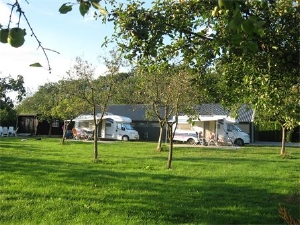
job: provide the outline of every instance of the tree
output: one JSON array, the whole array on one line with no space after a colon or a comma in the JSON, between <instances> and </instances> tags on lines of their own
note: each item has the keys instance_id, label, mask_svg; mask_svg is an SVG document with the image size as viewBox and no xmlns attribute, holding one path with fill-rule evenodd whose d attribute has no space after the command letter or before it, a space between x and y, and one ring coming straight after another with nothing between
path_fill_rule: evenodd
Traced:
<instances>
[{"instance_id":1,"label":"tree","mask_svg":"<svg viewBox=\"0 0 300 225\"><path fill-rule=\"evenodd\" d=\"M300 95L299 80L296 76L290 75L284 75L290 72L293 73L291 69L289 72L279 72L264 66L264 57L258 56L255 58L248 59L247 64L239 63L233 60L233 62L224 64L220 70L223 69L223 76L226 76L225 80L231 80L233 81L227 84L228 90L225 91L227 98L224 98L225 104L232 104L232 102L239 103L247 102L255 109L256 113L255 119L256 123L263 125L266 121L272 121L278 123L282 128L282 139L281 154L285 154L285 148L286 130L292 129L300 123L300 110L299 99ZM236 94L230 96L229 91ZM280 65L279 61L276 65Z\"/></svg>"},{"instance_id":2,"label":"tree","mask_svg":"<svg viewBox=\"0 0 300 225\"><path fill-rule=\"evenodd\" d=\"M172 1L154 1L151 7L146 7L144 2L138 1L132 1L125 5L116 6L109 15L108 20L113 20L115 25L115 33L112 37L127 54L127 57L131 59L140 59L144 57L154 57L158 60L168 61L170 56L174 58L180 58L189 64L194 65L202 60L201 57L214 58L213 49L206 46L211 42L212 38L208 31L208 23L207 19L210 15L209 8L214 8L216 1L186 1L182 2ZM209 64L207 60L201 62L201 67L205 67Z\"/></svg>"},{"instance_id":3,"label":"tree","mask_svg":"<svg viewBox=\"0 0 300 225\"><path fill-rule=\"evenodd\" d=\"M127 60L123 58L122 53L117 48L113 48L115 49L110 50L108 55L99 56L99 61L103 63L108 70L106 73L106 79L110 79L114 86L111 91L109 102L111 104L130 104L134 102L133 96L135 92L135 88L136 80L132 71L128 70L128 72L120 72L120 68L128 68L130 66Z\"/></svg>"},{"instance_id":4,"label":"tree","mask_svg":"<svg viewBox=\"0 0 300 225\"><path fill-rule=\"evenodd\" d=\"M16 79L14 79L10 76L3 77L1 78L0 76L0 125L4 126L2 125L8 126L16 123L16 116L15 103L17 103L21 101L24 97L25 96L25 92L23 76L19 75L18 75ZM13 96L16 94L16 98L15 101Z\"/></svg>"},{"instance_id":5,"label":"tree","mask_svg":"<svg viewBox=\"0 0 300 225\"><path fill-rule=\"evenodd\" d=\"M207 68L205 72L199 73L198 74L196 69L195 74L195 75L191 82L191 88L195 89L196 94L195 98L193 95L193 98L194 102L200 105L204 103L220 103L224 97L224 83L221 76L218 73L214 67L210 68Z\"/></svg>"},{"instance_id":6,"label":"tree","mask_svg":"<svg viewBox=\"0 0 300 225\"><path fill-rule=\"evenodd\" d=\"M102 121L102 119L106 112L109 101L113 93L115 86L117 77L115 75L119 73L119 68L121 65L121 57L114 51L110 51L111 58L104 58L105 63L110 73L106 76L101 76L97 77L94 73L94 67L86 61L83 60L79 57L76 58L76 62L73 68L67 71L68 77L65 79L73 85L68 85L69 94L71 94L87 104L88 108L86 108L91 110L94 118L94 160L98 162L98 129L99 125ZM101 113L100 115L100 119L97 119L97 108L99 108Z\"/></svg>"},{"instance_id":7,"label":"tree","mask_svg":"<svg viewBox=\"0 0 300 225\"><path fill-rule=\"evenodd\" d=\"M290 128L299 122L299 118L295 117L298 111L298 101L280 101L288 95L297 95L295 91L290 91L299 88L298 70L299 66L299 2L292 0L241 1L237 0L227 1L221 0L216 3L216 1L158 1L153 2L152 6L147 8L143 2L135 1L116 7L110 17L115 23L115 33L113 38L127 53L128 58L142 62L141 59L154 57L161 60L169 61L168 56L172 55L189 64L192 69L199 71L200 75L207 74L211 67L223 68L220 74L220 79L225 82L220 87L225 93L222 102L230 106L248 102L259 112L268 113L268 117L273 117L275 111L267 110L275 106L277 115L286 115L281 120L280 124L294 124ZM284 143L283 141L281 153L284 154ZM291 108L294 110L284 110L280 110L281 105L283 109ZM281 93L280 90L290 90ZM263 96L257 101L258 96ZM289 64L289 70L285 69ZM281 97L272 96L276 94Z\"/></svg>"},{"instance_id":8,"label":"tree","mask_svg":"<svg viewBox=\"0 0 300 225\"><path fill-rule=\"evenodd\" d=\"M172 58L177 58L188 64L192 69L196 70L201 74L206 74L210 67L216 66L216 62L221 62L218 66L229 64L236 66L231 75L223 75L222 79L227 86L222 87L230 93L234 90L239 92L239 100L254 102L257 95L257 90L266 90L261 88L255 89L250 85L243 86L244 91L240 91L238 87L241 83L232 79L234 78L245 83L253 78L249 79L249 73L258 75L255 83L263 87L266 82L273 83L268 87L280 89L283 84L271 82L280 79L280 76L289 77L290 84L288 90L300 81L294 82L298 71L299 53L298 49L299 37L299 1L293 0L255 0L251 1L231 0L212 0L202 1L198 0L182 1L167 0L165 1L157 0L147 7L144 2L137 0L129 1L126 5L114 0L106 1L113 9L108 13L100 5L98 0L87 0L74 3L64 3L59 10L63 14L72 10L74 5L79 5L79 12L83 16L93 7L98 10L96 16L104 16L102 21L107 22L113 21L115 28L115 33L109 41L115 41L126 54L126 57L142 64L144 58L154 58L158 61L168 62ZM255 107L257 111L263 111L263 106L272 102L263 102L264 98ZM228 104L236 104L235 98L228 94L230 101L223 99ZM239 59L244 67L232 62ZM290 71L285 70L287 64L292 66ZM257 62L261 67L256 68ZM256 96L249 100L250 96ZM275 104L280 103L275 100ZM296 121L299 119L293 117Z\"/></svg>"},{"instance_id":9,"label":"tree","mask_svg":"<svg viewBox=\"0 0 300 225\"><path fill-rule=\"evenodd\" d=\"M84 101L87 105L86 111L92 108L94 119L94 160L97 161L98 159L98 147L97 143L98 137L98 126L99 122L96 118L96 108L98 104L103 105L103 109L106 109L107 102L107 98L103 99L101 95L100 97L98 93L102 93L101 87L99 87L97 82L94 77L94 72L95 70L93 66L86 61L82 60L79 56L76 59L75 65L67 72L68 76L66 79L70 85L68 85L68 94L76 96L79 100ZM102 113L103 116L103 110Z\"/></svg>"},{"instance_id":10,"label":"tree","mask_svg":"<svg viewBox=\"0 0 300 225\"><path fill-rule=\"evenodd\" d=\"M51 136L51 132L52 128L51 124L55 121L53 120L59 119L57 115L54 110L54 108L59 104L61 97L60 99L60 94L59 90L58 85L57 83L49 82L38 88L38 91L31 96L27 97L18 107L18 112L21 113L33 113L38 115L38 120L41 121L46 121L50 124L48 132L48 135Z\"/></svg>"},{"instance_id":11,"label":"tree","mask_svg":"<svg viewBox=\"0 0 300 225\"><path fill-rule=\"evenodd\" d=\"M58 104L54 106L53 107L52 111L54 116L64 121L64 126L62 139L61 143L64 144L66 133L70 123L72 122L72 119L79 115L87 110L88 106L86 102L77 97L76 94L77 90L69 91L73 87L72 83L64 80L60 80L62 81L58 81L57 85L59 92L58 100Z\"/></svg>"},{"instance_id":12,"label":"tree","mask_svg":"<svg viewBox=\"0 0 300 225\"><path fill-rule=\"evenodd\" d=\"M286 129L292 129L300 123L300 119L299 115L300 111L299 99L300 95L299 60L299 24L300 20L299 13L299 7L295 6L296 1L289 0L285 1L277 1L266 3L265 8L254 2L247 7L255 9L244 15L248 18L260 18L264 23L264 30L259 36L252 33L248 35L253 37L256 41L257 45L256 49L251 51L241 51L241 48L234 47L220 58L219 70L222 74L222 79L226 80L228 89L227 94L230 94L229 89L236 94L226 99L227 103L237 102L240 103L245 102L250 103L256 111L256 121L261 122L266 120L271 121L276 121L282 128L282 141L281 154L285 154Z\"/></svg>"},{"instance_id":13,"label":"tree","mask_svg":"<svg viewBox=\"0 0 300 225\"><path fill-rule=\"evenodd\" d=\"M17 111L19 114L22 113L34 114L38 115L39 122L44 120L51 124L54 120L59 119L64 121L64 127L67 128L73 118L86 111L87 107L86 103L75 96L76 90L68 92L73 86L72 82L70 82L63 80L53 83L47 83L39 87L38 91L30 96L26 97L17 107ZM65 137L65 133L68 129L64 129L62 140L62 144L64 144ZM49 128L48 135L51 135L51 125Z\"/></svg>"},{"instance_id":14,"label":"tree","mask_svg":"<svg viewBox=\"0 0 300 225\"><path fill-rule=\"evenodd\" d=\"M134 96L136 92L137 88L137 77L133 74L135 73L131 71L126 73L121 73L114 75L115 77L116 85L113 91L113 93L110 100L110 104L136 104L140 103Z\"/></svg>"},{"instance_id":15,"label":"tree","mask_svg":"<svg viewBox=\"0 0 300 225\"><path fill-rule=\"evenodd\" d=\"M163 130L166 126L168 130L168 137L170 142L169 155L167 167L171 168L172 154L173 131L172 133L173 122L169 122L169 121L173 115L177 115L191 107L194 103L191 98L195 93L194 89L190 86L193 76L190 70L181 65L170 65L167 63L154 62L150 61L144 61L144 66L137 69L136 74L138 81L136 96L137 101L146 102L151 105L151 109L147 110L148 116L158 118L160 129L157 147L157 150L160 151L162 147L162 138Z\"/></svg>"}]
</instances>

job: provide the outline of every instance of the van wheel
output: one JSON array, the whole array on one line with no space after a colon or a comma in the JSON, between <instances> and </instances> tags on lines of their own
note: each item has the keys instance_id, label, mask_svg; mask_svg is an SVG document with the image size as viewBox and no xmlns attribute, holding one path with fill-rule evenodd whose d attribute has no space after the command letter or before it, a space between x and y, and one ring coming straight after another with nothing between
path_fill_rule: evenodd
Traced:
<instances>
[{"instance_id":1,"label":"van wheel","mask_svg":"<svg viewBox=\"0 0 300 225\"><path fill-rule=\"evenodd\" d=\"M187 141L187 143L192 145L195 144L195 140L191 138L190 137Z\"/></svg>"},{"instance_id":2,"label":"van wheel","mask_svg":"<svg viewBox=\"0 0 300 225\"><path fill-rule=\"evenodd\" d=\"M244 145L244 141L243 140L239 138L240 139L236 139L234 143L239 146L243 146Z\"/></svg>"},{"instance_id":3,"label":"van wheel","mask_svg":"<svg viewBox=\"0 0 300 225\"><path fill-rule=\"evenodd\" d=\"M129 137L127 136L123 136L122 139L122 141L129 141Z\"/></svg>"}]
</instances>

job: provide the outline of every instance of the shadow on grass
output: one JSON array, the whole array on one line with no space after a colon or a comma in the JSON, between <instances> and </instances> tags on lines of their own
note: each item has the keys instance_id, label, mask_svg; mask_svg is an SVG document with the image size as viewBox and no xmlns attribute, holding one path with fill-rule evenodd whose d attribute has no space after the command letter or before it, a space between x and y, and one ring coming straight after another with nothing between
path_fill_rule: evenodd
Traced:
<instances>
[{"instance_id":1,"label":"shadow on grass","mask_svg":"<svg viewBox=\"0 0 300 225\"><path fill-rule=\"evenodd\" d=\"M224 224L284 224L278 216L278 204L283 203L286 196L269 192L264 188L254 188L244 185L235 185L224 182L223 177L203 178L193 178L171 174L170 170L159 173L154 170L143 170L135 168L128 172L111 169L113 165L104 163L86 165L81 163L64 162L60 160L3 156L1 160L1 173L8 173L12 176L19 174L25 179L29 178L33 180L32 188L27 189L23 198L28 199L36 198L49 199L64 199L69 206L83 210L83 205L88 206L88 213L98 215L104 210L110 212L107 219L111 216L122 214L125 225L134 218L146 224ZM10 195L2 188L2 192L6 196ZM210 158L206 160L221 160L214 158ZM22 193L23 189L17 191ZM47 192L42 191L47 188Z\"/></svg>"}]
</instances>

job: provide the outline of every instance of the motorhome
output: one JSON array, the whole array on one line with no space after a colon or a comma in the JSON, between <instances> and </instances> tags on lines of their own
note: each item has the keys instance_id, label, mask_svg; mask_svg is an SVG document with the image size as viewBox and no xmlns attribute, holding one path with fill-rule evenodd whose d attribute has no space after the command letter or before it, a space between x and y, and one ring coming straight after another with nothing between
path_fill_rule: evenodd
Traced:
<instances>
[{"instance_id":1,"label":"motorhome","mask_svg":"<svg viewBox=\"0 0 300 225\"><path fill-rule=\"evenodd\" d=\"M98 138L102 139L121 140L125 141L132 140L139 140L139 134L131 125L132 120L130 118L122 116L110 114L111 113L107 113L102 117L102 121L99 125L98 130ZM81 115L72 120L75 122L74 127L79 136L84 134L93 132L95 130L94 121L94 115ZM101 118L101 114L97 114L96 119L98 122Z\"/></svg>"},{"instance_id":2,"label":"motorhome","mask_svg":"<svg viewBox=\"0 0 300 225\"><path fill-rule=\"evenodd\" d=\"M245 144L249 144L250 142L250 136L239 128L237 124L231 122L225 119L218 121L217 125L216 134L217 140L221 142L228 142L239 146L243 146Z\"/></svg>"},{"instance_id":3,"label":"motorhome","mask_svg":"<svg viewBox=\"0 0 300 225\"><path fill-rule=\"evenodd\" d=\"M173 129L176 127L173 140L178 141L185 141L189 143L194 143L196 134L202 134L204 139L208 142L213 138L217 144L217 142L229 143L237 145L242 146L250 143L250 136L246 133L241 130L236 123L237 121L232 118L225 116L200 116L196 119L191 119L187 116L178 116L178 123L174 125ZM183 134L185 134L183 139Z\"/></svg>"}]
</instances>

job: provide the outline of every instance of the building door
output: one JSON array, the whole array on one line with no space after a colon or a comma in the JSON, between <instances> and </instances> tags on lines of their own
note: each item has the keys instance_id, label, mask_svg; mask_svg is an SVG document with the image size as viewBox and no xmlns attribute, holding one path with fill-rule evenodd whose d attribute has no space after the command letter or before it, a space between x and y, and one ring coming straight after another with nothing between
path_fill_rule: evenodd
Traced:
<instances>
[{"instance_id":1,"label":"building door","mask_svg":"<svg viewBox=\"0 0 300 225\"><path fill-rule=\"evenodd\" d=\"M113 135L115 131L113 130L115 129L113 125L114 125L114 124L107 121L106 120L105 127L105 138L111 139L112 137L113 139Z\"/></svg>"},{"instance_id":2,"label":"building door","mask_svg":"<svg viewBox=\"0 0 300 225\"><path fill-rule=\"evenodd\" d=\"M36 118L32 117L27 117L23 116L19 118L19 124L18 122L19 129L18 133L35 133L36 128L37 124L38 123Z\"/></svg>"}]
</instances>

